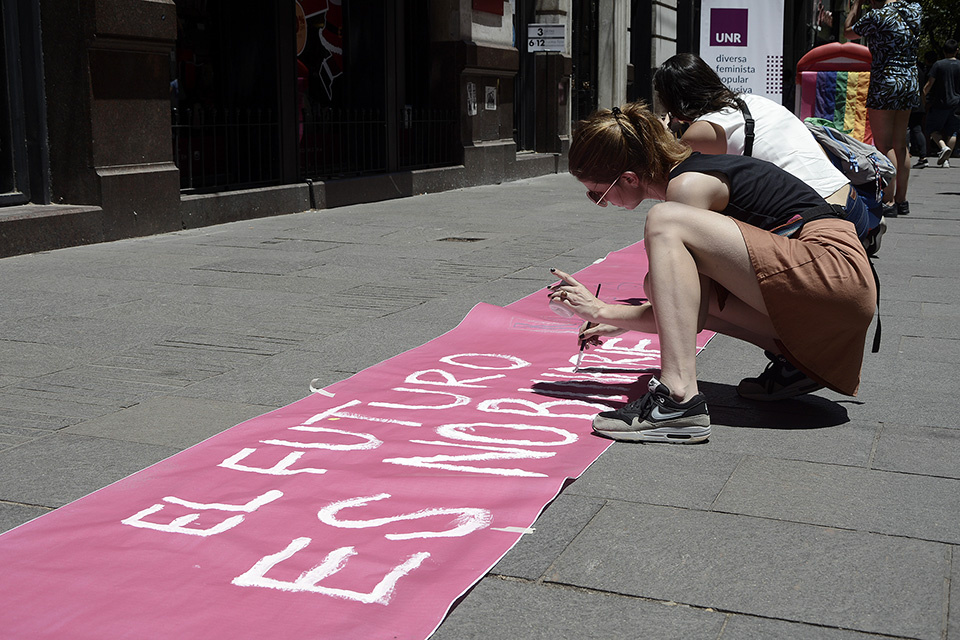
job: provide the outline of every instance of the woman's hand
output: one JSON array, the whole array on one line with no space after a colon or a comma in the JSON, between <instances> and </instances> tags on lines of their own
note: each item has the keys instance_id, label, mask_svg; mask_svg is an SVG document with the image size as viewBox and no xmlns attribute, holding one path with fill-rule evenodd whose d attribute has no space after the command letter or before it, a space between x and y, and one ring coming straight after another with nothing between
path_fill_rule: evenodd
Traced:
<instances>
[{"instance_id":1,"label":"woman's hand","mask_svg":"<svg viewBox=\"0 0 960 640\"><path fill-rule=\"evenodd\" d=\"M597 346L601 345L601 337L606 338L618 336L627 332L629 330L607 324L595 324L587 322L580 327L578 339L587 346Z\"/></svg>"},{"instance_id":2,"label":"woman's hand","mask_svg":"<svg viewBox=\"0 0 960 640\"><path fill-rule=\"evenodd\" d=\"M602 311L604 304L585 287L571 276L559 270L551 269L551 272L562 280L558 285L548 287L550 292L548 296L551 301L568 309L580 318L589 322L596 322Z\"/></svg>"}]
</instances>

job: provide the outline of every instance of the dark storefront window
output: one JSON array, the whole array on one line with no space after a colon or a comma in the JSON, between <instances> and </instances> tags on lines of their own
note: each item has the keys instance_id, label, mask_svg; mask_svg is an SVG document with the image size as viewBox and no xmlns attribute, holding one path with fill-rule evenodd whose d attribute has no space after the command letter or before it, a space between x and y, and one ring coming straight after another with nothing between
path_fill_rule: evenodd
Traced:
<instances>
[{"instance_id":1,"label":"dark storefront window","mask_svg":"<svg viewBox=\"0 0 960 640\"><path fill-rule=\"evenodd\" d=\"M297 95L299 160L301 177L322 179L381 172L439 166L455 162L456 119L454 110L438 108L435 98L439 88L431 86L431 54L427 3L396 0L300 0L297 4Z\"/></svg>"},{"instance_id":2,"label":"dark storefront window","mask_svg":"<svg viewBox=\"0 0 960 640\"><path fill-rule=\"evenodd\" d=\"M22 111L22 101L17 100L17 92L10 89L19 83L15 76L20 70L13 66L14 57L10 55L9 39L6 28L8 22L5 10L0 18L3 22L0 35L3 39L4 55L4 63L0 69L0 81L3 91L2 99L0 99L0 196L5 204L17 204L26 201L22 187L17 184L18 173L17 168L22 155L23 135L19 130L17 113Z\"/></svg>"},{"instance_id":3,"label":"dark storefront window","mask_svg":"<svg viewBox=\"0 0 960 640\"><path fill-rule=\"evenodd\" d=\"M441 107L437 100L452 91L450 87L438 87L431 69L436 62L431 48L428 3L418 0L288 0L291 4L231 2L227 0L177 0L178 38L172 89L173 143L183 191L208 191L440 166L459 162L456 111Z\"/></svg>"},{"instance_id":4,"label":"dark storefront window","mask_svg":"<svg viewBox=\"0 0 960 640\"><path fill-rule=\"evenodd\" d=\"M356 3L325 0L300 0L297 4L297 59L298 139L300 170L303 178L324 178L387 171L387 116L385 108L385 63L386 31L384 11L381 2Z\"/></svg>"},{"instance_id":5,"label":"dark storefront window","mask_svg":"<svg viewBox=\"0 0 960 640\"><path fill-rule=\"evenodd\" d=\"M515 5L514 24L514 46L519 50L519 67L515 82L514 121L514 138L518 150L536 150L536 144L536 59L535 54L527 51L527 25L536 22L535 3L531 0L517 0Z\"/></svg>"},{"instance_id":6,"label":"dark storefront window","mask_svg":"<svg viewBox=\"0 0 960 640\"><path fill-rule=\"evenodd\" d=\"M584 119L597 109L598 33L597 0L573 0L572 57L573 72L572 109L572 117L574 121Z\"/></svg>"},{"instance_id":7,"label":"dark storefront window","mask_svg":"<svg viewBox=\"0 0 960 640\"><path fill-rule=\"evenodd\" d=\"M47 171L46 131L44 118L38 1L2 0L0 16L0 49L4 53L0 66L0 205L16 205L29 202L44 204L49 202L49 183Z\"/></svg>"},{"instance_id":8,"label":"dark storefront window","mask_svg":"<svg viewBox=\"0 0 960 640\"><path fill-rule=\"evenodd\" d=\"M396 71L397 85L392 90L388 82L388 92L395 91L393 102L396 114L397 169L419 169L459 163L458 146L459 141L456 111L446 106L450 101L457 105L457 89L449 85L441 86L437 69L438 54L431 49L428 2L423 0L396 0L392 12L388 9L388 16L397 24L398 36L394 45L398 62ZM387 52L388 61L392 56Z\"/></svg>"},{"instance_id":9,"label":"dark storefront window","mask_svg":"<svg viewBox=\"0 0 960 640\"><path fill-rule=\"evenodd\" d=\"M280 114L278 72L277 15L272 3L232 2L228 0L177 0L178 34L172 96L173 146L183 190L198 191L259 186L277 183L281 179Z\"/></svg>"}]
</instances>

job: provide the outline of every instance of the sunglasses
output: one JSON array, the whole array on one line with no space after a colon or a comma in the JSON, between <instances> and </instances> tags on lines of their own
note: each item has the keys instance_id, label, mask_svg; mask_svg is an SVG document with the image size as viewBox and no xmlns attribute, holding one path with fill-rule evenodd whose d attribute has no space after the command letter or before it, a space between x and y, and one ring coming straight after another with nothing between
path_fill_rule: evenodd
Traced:
<instances>
[{"instance_id":1,"label":"sunglasses","mask_svg":"<svg viewBox=\"0 0 960 640\"><path fill-rule=\"evenodd\" d=\"M587 197L598 206L603 207L607 207L607 202L605 199L608 193L619 180L620 176L618 176L616 180L601 194L595 191L587 191Z\"/></svg>"}]
</instances>

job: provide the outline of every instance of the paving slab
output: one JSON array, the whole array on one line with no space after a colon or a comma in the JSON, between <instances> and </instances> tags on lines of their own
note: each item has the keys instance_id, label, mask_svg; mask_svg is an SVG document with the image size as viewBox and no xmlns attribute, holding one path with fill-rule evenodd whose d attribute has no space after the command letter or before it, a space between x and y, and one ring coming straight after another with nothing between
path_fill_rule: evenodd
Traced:
<instances>
[{"instance_id":1,"label":"paving slab","mask_svg":"<svg viewBox=\"0 0 960 640\"><path fill-rule=\"evenodd\" d=\"M730 615L718 640L870 640L890 639L890 636L870 634L842 629L832 628L816 625L793 623L757 617L738 615Z\"/></svg>"},{"instance_id":2,"label":"paving slab","mask_svg":"<svg viewBox=\"0 0 960 640\"><path fill-rule=\"evenodd\" d=\"M622 501L703 509L709 509L740 462L742 456L700 446L676 447L666 450L662 447L624 443L625 446L614 446L603 454L603 464L595 464L566 489L568 494L601 499L612 496Z\"/></svg>"},{"instance_id":3,"label":"paving slab","mask_svg":"<svg viewBox=\"0 0 960 640\"><path fill-rule=\"evenodd\" d=\"M178 399L191 398L201 402L210 399L234 405L261 407L258 414L293 403L309 395L311 380L320 377L323 381L320 388L347 377L342 370L324 377L329 371L327 360L314 351L286 350L255 365L229 370L177 390L175 394Z\"/></svg>"},{"instance_id":4,"label":"paving slab","mask_svg":"<svg viewBox=\"0 0 960 640\"><path fill-rule=\"evenodd\" d=\"M47 507L59 507L145 468L178 452L178 448L128 442L99 437L54 434L0 452L0 501Z\"/></svg>"},{"instance_id":5,"label":"paving slab","mask_svg":"<svg viewBox=\"0 0 960 640\"><path fill-rule=\"evenodd\" d=\"M869 398L874 402L865 402L859 407L858 415L864 422L891 423L919 426L942 427L960 429L960 423L957 418L957 408L951 403L944 403L944 393L955 393L956 386L950 391L951 381L943 378L934 378L932 372L937 369L925 362L916 375L901 375L900 377L908 380L910 393L903 393L904 386L898 384L889 378L881 382L862 380L858 398ZM889 402L881 399L897 396L899 402Z\"/></svg>"},{"instance_id":6,"label":"paving slab","mask_svg":"<svg viewBox=\"0 0 960 640\"><path fill-rule=\"evenodd\" d=\"M11 320L2 324L3 335L6 340L70 349L77 348L86 354L114 352L174 336L182 331L181 323L182 315L170 315L166 318L156 313L142 313L138 319L132 309L156 304L140 300L132 300L108 309L101 308L89 311L89 316L83 317L64 313L59 315L25 316L15 321ZM109 321L109 330L104 321Z\"/></svg>"},{"instance_id":7,"label":"paving slab","mask_svg":"<svg viewBox=\"0 0 960 640\"><path fill-rule=\"evenodd\" d=\"M948 638L956 638L960 633L960 612L957 603L960 602L960 547L954 546L952 549L952 570L950 578L949 595L949 604L946 609L945 614L947 614L946 634Z\"/></svg>"},{"instance_id":8,"label":"paving slab","mask_svg":"<svg viewBox=\"0 0 960 640\"><path fill-rule=\"evenodd\" d=\"M888 410L892 408L881 401L881 396L866 396L867 382L872 388L879 387L908 388L914 391L930 391L943 395L956 389L956 383L951 374L955 370L956 364L952 363L915 357L911 352L885 354L880 357L872 355L865 360L861 376L862 384L857 400L870 399L864 402L865 411L872 407L882 407ZM900 403L912 408L918 404L915 398L901 396ZM907 342L903 336L899 342ZM893 406L898 403L888 403Z\"/></svg>"},{"instance_id":9,"label":"paving slab","mask_svg":"<svg viewBox=\"0 0 960 640\"><path fill-rule=\"evenodd\" d=\"M212 400L168 396L160 398L150 398L133 406L99 418L88 420L61 430L60 433L95 436L121 441L185 449L251 418L261 415L274 408L260 405L234 403Z\"/></svg>"},{"instance_id":10,"label":"paving slab","mask_svg":"<svg viewBox=\"0 0 960 640\"><path fill-rule=\"evenodd\" d=\"M312 254L321 252L340 247L343 244L324 240L310 240L299 238L282 236L266 237L259 229L258 232L247 237L234 234L224 237L204 238L195 243L195 246L204 246L228 248L240 248Z\"/></svg>"},{"instance_id":11,"label":"paving slab","mask_svg":"<svg viewBox=\"0 0 960 640\"><path fill-rule=\"evenodd\" d=\"M960 542L960 480L800 461L746 456L723 488L714 506L715 510L781 520L930 540L952 544Z\"/></svg>"},{"instance_id":12,"label":"paving slab","mask_svg":"<svg viewBox=\"0 0 960 640\"><path fill-rule=\"evenodd\" d=\"M721 613L636 598L627 598L609 594L594 593L548 584L515 582L491 577L480 582L454 611L431 638L435 640L550 640L564 639L627 640L714 640L719 637L725 618Z\"/></svg>"},{"instance_id":13,"label":"paving slab","mask_svg":"<svg viewBox=\"0 0 960 640\"><path fill-rule=\"evenodd\" d=\"M960 304L950 302L936 301L932 302L926 301L922 303L921 309L923 316L956 318L960 317Z\"/></svg>"},{"instance_id":14,"label":"paving slab","mask_svg":"<svg viewBox=\"0 0 960 640\"><path fill-rule=\"evenodd\" d=\"M896 424L884 424L880 433L871 466L876 469L903 473L927 475L955 479L960 478L960 439L956 429L907 426Z\"/></svg>"},{"instance_id":15,"label":"paving slab","mask_svg":"<svg viewBox=\"0 0 960 640\"><path fill-rule=\"evenodd\" d=\"M548 571L555 560L566 547L582 530L604 505L604 500L586 497L565 491L548 506L538 519L536 527L529 533L524 535L513 549L491 569L491 574L535 581L540 580Z\"/></svg>"},{"instance_id":16,"label":"paving slab","mask_svg":"<svg viewBox=\"0 0 960 640\"><path fill-rule=\"evenodd\" d=\"M67 369L86 360L90 355L84 353L83 349L74 347L64 347L46 344L0 339L0 375L20 379L47 374Z\"/></svg>"},{"instance_id":17,"label":"paving slab","mask_svg":"<svg viewBox=\"0 0 960 640\"><path fill-rule=\"evenodd\" d=\"M0 501L0 527L4 531L8 530L48 513L52 509L41 507L9 503Z\"/></svg>"},{"instance_id":18,"label":"paving slab","mask_svg":"<svg viewBox=\"0 0 960 640\"><path fill-rule=\"evenodd\" d=\"M30 441L48 436L49 432L42 429L19 427L0 426L0 451L19 446ZM4 420L0 412L0 425Z\"/></svg>"},{"instance_id":19,"label":"paving slab","mask_svg":"<svg viewBox=\"0 0 960 640\"><path fill-rule=\"evenodd\" d=\"M57 390L28 388L34 383L34 378L27 381L0 391L0 426L13 427L36 428L54 431L89 418L98 417L136 403L136 399L83 398L73 394L57 395Z\"/></svg>"},{"instance_id":20,"label":"paving slab","mask_svg":"<svg viewBox=\"0 0 960 640\"><path fill-rule=\"evenodd\" d=\"M12 376L0 375L0 388L16 384L24 380L24 377L16 377Z\"/></svg>"},{"instance_id":21,"label":"paving slab","mask_svg":"<svg viewBox=\"0 0 960 640\"><path fill-rule=\"evenodd\" d=\"M547 580L567 585L692 606L873 633L934 640L942 637L945 578L950 574L949 546L939 543L742 516L647 505L609 502L553 565Z\"/></svg>"}]
</instances>

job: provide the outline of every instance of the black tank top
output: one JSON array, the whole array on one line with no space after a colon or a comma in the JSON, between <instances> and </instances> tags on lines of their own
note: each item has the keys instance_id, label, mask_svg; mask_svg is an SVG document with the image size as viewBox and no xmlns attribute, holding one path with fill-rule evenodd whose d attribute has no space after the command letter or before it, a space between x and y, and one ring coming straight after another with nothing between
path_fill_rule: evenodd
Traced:
<instances>
[{"instance_id":1,"label":"black tank top","mask_svg":"<svg viewBox=\"0 0 960 640\"><path fill-rule=\"evenodd\" d=\"M789 236L804 223L814 219L839 217L815 190L799 179L771 163L751 157L728 155L706 155L695 152L670 172L670 180L686 172L711 173L724 175L730 183L730 197L728 205L721 213L756 227ZM819 206L823 212L811 216L809 210Z\"/></svg>"}]
</instances>

